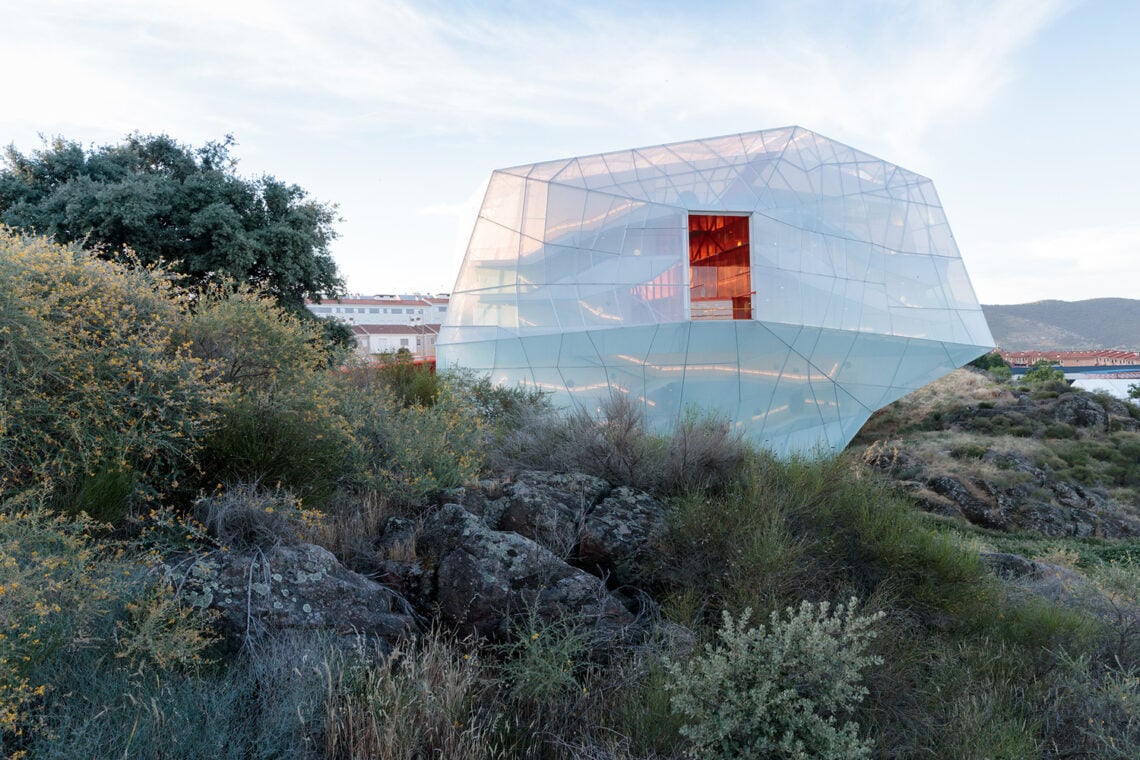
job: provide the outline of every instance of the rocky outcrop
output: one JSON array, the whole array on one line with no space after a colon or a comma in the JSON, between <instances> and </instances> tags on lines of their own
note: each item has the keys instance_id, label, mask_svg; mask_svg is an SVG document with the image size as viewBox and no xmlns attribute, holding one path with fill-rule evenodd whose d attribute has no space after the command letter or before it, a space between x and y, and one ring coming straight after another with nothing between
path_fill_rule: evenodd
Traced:
<instances>
[{"instance_id":1,"label":"rocky outcrop","mask_svg":"<svg viewBox=\"0 0 1140 760\"><path fill-rule=\"evenodd\" d=\"M575 558L575 563L594 572L610 576L618 583L635 583L642 574L642 570L668 526L665 508L658 500L647 493L623 486L614 490L585 517Z\"/></svg>"},{"instance_id":2,"label":"rocky outcrop","mask_svg":"<svg viewBox=\"0 0 1140 760\"><path fill-rule=\"evenodd\" d=\"M416 543L417 555L426 568L421 593L447 625L481 636L500 638L507 636L513 617L532 612L545 622L570 617L601 630L617 630L634 622L634 616L618 599L609 593L601 579L571 566L551 551L517 532L494 530L484 520L456 504L446 504L425 521Z\"/></svg>"},{"instance_id":3,"label":"rocky outcrop","mask_svg":"<svg viewBox=\"0 0 1140 760\"><path fill-rule=\"evenodd\" d=\"M587 520L600 500L611 490L607 481L584 474L568 474L532 471L524 471L504 489L500 503L483 514L490 526L506 531L512 531L531 539L563 558L569 558L574 555Z\"/></svg>"},{"instance_id":4,"label":"rocky outcrop","mask_svg":"<svg viewBox=\"0 0 1140 760\"><path fill-rule=\"evenodd\" d=\"M411 610L397 594L380 584L347 569L326 549L310 544L264 546L231 551L217 551L169 565L166 570L185 602L202 608L218 610L225 633L233 640L247 640L266 631L317 629L340 635L361 635L391 640L410 633L416 627Z\"/></svg>"},{"instance_id":5,"label":"rocky outcrop","mask_svg":"<svg viewBox=\"0 0 1140 760\"><path fill-rule=\"evenodd\" d=\"M1052 411L1054 419L1058 422L1080 428L1102 428L1107 429L1109 425L1109 413L1102 405L1092 398L1084 394L1070 393L1059 398Z\"/></svg>"},{"instance_id":6,"label":"rocky outcrop","mask_svg":"<svg viewBox=\"0 0 1140 760\"><path fill-rule=\"evenodd\" d=\"M516 532L534 541L574 566L604 577L614 586L635 582L655 543L667 528L666 512L662 503L649 494L629 487L612 488L603 480L587 475L524 470L509 482L486 481L457 495L465 509L480 516L491 529Z\"/></svg>"}]
</instances>

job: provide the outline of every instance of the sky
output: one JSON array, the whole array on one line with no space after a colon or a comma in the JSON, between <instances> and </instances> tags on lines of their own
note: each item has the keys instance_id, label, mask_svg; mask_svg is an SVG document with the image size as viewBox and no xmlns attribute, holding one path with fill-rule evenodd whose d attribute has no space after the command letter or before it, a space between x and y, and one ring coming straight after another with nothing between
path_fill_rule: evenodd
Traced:
<instances>
[{"instance_id":1,"label":"sky","mask_svg":"<svg viewBox=\"0 0 1140 760\"><path fill-rule=\"evenodd\" d=\"M56 135L93 147L115 143L131 132L164 133L194 147L232 134L240 175L270 175L301 186L316 200L338 204L338 238L330 248L351 293L450 292L487 179L494 169L560 158L797 124L933 179L981 303L1140 296L1140 4L1130 0L1004 0L965 2L883 0L743 2L488 1L294 0L0 0L5 30L0 67L6 74L0 102L0 141L28 154Z\"/></svg>"}]
</instances>

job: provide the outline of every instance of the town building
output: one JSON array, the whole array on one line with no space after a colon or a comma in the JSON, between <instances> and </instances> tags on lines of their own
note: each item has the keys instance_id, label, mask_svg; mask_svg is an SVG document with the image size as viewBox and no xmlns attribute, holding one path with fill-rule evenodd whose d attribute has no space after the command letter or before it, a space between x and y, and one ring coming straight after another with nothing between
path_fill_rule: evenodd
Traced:
<instances>
[{"instance_id":1,"label":"town building","mask_svg":"<svg viewBox=\"0 0 1140 760\"><path fill-rule=\"evenodd\" d=\"M931 180L797 126L532 164L493 172L440 332L437 355L441 369L455 364L489 374L494 383L542 388L559 404L595 410L613 392L631 397L656 429L668 429L692 409L721 416L754 441L781 453L835 451L846 445L873 411L987 352L994 343Z\"/></svg>"},{"instance_id":2,"label":"town building","mask_svg":"<svg viewBox=\"0 0 1140 760\"><path fill-rule=\"evenodd\" d=\"M365 356L408 349L417 359L434 360L436 340L449 303L448 295L421 296L417 295L369 296L353 296L327 300L317 303L307 302L306 307L317 316L333 318L352 326L358 355Z\"/></svg>"},{"instance_id":3,"label":"town building","mask_svg":"<svg viewBox=\"0 0 1140 760\"><path fill-rule=\"evenodd\" d=\"M1131 367L1140 366L1140 354L1132 351L1118 350L1090 350L1086 351L1026 351L1022 352L998 351L1002 358L1014 369L1031 367L1039 361L1043 361L1066 368L1087 367Z\"/></svg>"}]
</instances>

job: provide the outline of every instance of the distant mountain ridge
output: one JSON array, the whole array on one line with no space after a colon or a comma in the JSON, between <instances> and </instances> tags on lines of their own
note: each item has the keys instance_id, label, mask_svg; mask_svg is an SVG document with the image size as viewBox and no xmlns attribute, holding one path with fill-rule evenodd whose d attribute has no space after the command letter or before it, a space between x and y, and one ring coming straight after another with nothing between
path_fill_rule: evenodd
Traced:
<instances>
[{"instance_id":1,"label":"distant mountain ridge","mask_svg":"<svg viewBox=\"0 0 1140 760\"><path fill-rule=\"evenodd\" d=\"M1100 298L1072 302L1053 300L1011 305L983 305L982 309L988 322L996 344L999 348L1010 351L1049 350L1113 349L1140 350L1140 300L1120 298Z\"/></svg>"}]
</instances>

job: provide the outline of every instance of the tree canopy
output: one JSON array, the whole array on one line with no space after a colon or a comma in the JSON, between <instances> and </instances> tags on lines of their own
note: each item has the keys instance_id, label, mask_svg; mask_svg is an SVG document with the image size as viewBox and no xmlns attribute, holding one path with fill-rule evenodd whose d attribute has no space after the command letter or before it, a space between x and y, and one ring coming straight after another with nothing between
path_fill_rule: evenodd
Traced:
<instances>
[{"instance_id":1,"label":"tree canopy","mask_svg":"<svg viewBox=\"0 0 1140 760\"><path fill-rule=\"evenodd\" d=\"M84 149L79 143L56 137L28 156L8 146L0 172L0 223L52 236L58 243L79 243L107 258L119 258L128 247L144 264L162 260L200 287L228 279L249 283L276 298L284 307L302 311L306 297L315 300L340 293L344 286L328 249L337 219L335 206L311 200L302 188L267 175L252 179L239 176L230 149L235 144L232 136L194 149L167 136L132 134L120 144Z\"/></svg>"}]
</instances>

